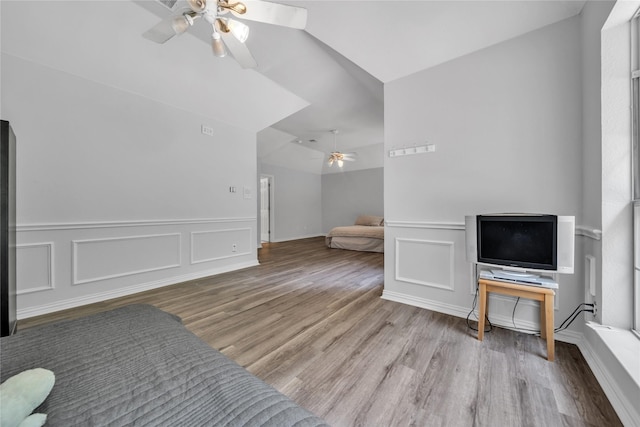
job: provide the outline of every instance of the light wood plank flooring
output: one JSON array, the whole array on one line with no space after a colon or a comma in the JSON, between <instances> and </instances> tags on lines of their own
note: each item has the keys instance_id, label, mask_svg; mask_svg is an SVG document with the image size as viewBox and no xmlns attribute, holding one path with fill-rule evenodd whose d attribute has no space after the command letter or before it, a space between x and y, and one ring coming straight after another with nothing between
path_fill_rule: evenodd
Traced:
<instances>
[{"instance_id":1,"label":"light wood plank flooring","mask_svg":"<svg viewBox=\"0 0 640 427\"><path fill-rule=\"evenodd\" d=\"M259 251L260 266L245 269L21 321L19 329L60 319L76 317L132 303L148 303L181 316L187 328L255 374L335 426L611 426L622 425L576 346L557 341L555 362L547 362L545 342L540 338L495 327L481 343L463 319L380 299L383 286L383 255L325 248L322 237L289 242L269 244Z\"/></svg>"}]
</instances>

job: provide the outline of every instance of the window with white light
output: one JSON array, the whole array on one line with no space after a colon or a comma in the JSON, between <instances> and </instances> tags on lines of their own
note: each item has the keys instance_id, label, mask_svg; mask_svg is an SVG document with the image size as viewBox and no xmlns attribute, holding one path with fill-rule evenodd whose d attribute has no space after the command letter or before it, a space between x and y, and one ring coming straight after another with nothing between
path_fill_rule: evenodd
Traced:
<instances>
[{"instance_id":1,"label":"window with white light","mask_svg":"<svg viewBox=\"0 0 640 427\"><path fill-rule=\"evenodd\" d=\"M640 337L640 27L640 13L636 13L631 23L631 33L632 37L631 42L631 60L632 68L631 72L632 88L632 152L633 166L632 170L633 206L634 267L634 312L633 329Z\"/></svg>"}]
</instances>

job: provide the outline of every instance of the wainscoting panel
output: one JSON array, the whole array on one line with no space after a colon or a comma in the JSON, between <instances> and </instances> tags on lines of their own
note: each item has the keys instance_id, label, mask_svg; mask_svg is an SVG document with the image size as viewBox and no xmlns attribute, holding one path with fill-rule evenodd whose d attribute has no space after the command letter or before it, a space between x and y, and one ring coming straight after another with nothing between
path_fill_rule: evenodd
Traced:
<instances>
[{"instance_id":1,"label":"wainscoting panel","mask_svg":"<svg viewBox=\"0 0 640 427\"><path fill-rule=\"evenodd\" d=\"M396 280L414 284L454 291L454 242L413 239L396 238Z\"/></svg>"},{"instance_id":2,"label":"wainscoting panel","mask_svg":"<svg viewBox=\"0 0 640 427\"><path fill-rule=\"evenodd\" d=\"M252 247L251 240L251 228L239 228L237 229L214 230L208 231L191 232L191 264L195 264L213 261L236 256L246 255L250 253Z\"/></svg>"},{"instance_id":3,"label":"wainscoting panel","mask_svg":"<svg viewBox=\"0 0 640 427\"><path fill-rule=\"evenodd\" d=\"M385 280L383 298L447 313L465 318L473 309L477 312L477 300L474 307L475 290L477 285L475 268L466 260L464 223L446 222L402 221L390 219L385 222ZM517 301L512 297L490 294L489 315L491 321L501 326L534 330L539 324L539 303L524 299ZM582 276L582 266L575 264L576 274L557 274L559 288L556 292L555 305L555 323L557 327L573 313L574 309L584 300L584 280ZM580 334L582 330L582 315L562 335ZM575 257L577 263L581 259L582 243L577 241ZM576 234L576 239L591 240L591 235Z\"/></svg>"},{"instance_id":4,"label":"wainscoting panel","mask_svg":"<svg viewBox=\"0 0 640 427\"><path fill-rule=\"evenodd\" d=\"M73 285L84 284L97 281L181 266L181 235L177 233L169 234L146 235L117 238L81 240L73 241Z\"/></svg>"},{"instance_id":5,"label":"wainscoting panel","mask_svg":"<svg viewBox=\"0 0 640 427\"><path fill-rule=\"evenodd\" d=\"M18 318L21 319L127 295L257 265L256 234L256 217L172 219L38 224L26 224L17 226L18 302Z\"/></svg>"},{"instance_id":6,"label":"wainscoting panel","mask_svg":"<svg viewBox=\"0 0 640 427\"><path fill-rule=\"evenodd\" d=\"M22 286L17 292L18 295L37 292L48 291L54 289L53 255L54 251L54 246L53 242L47 242L45 243L38 243L17 245L16 265L17 273Z\"/></svg>"}]
</instances>

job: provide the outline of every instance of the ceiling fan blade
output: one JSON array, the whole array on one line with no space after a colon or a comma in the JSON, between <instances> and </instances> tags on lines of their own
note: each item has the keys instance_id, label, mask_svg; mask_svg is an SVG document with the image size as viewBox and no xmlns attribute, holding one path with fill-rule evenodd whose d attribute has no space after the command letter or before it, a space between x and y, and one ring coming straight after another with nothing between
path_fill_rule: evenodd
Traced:
<instances>
[{"instance_id":1,"label":"ceiling fan blade","mask_svg":"<svg viewBox=\"0 0 640 427\"><path fill-rule=\"evenodd\" d=\"M257 68L257 63L253 57L247 46L239 41L231 32L227 33L221 32L220 34L229 51L242 68Z\"/></svg>"},{"instance_id":2,"label":"ceiling fan blade","mask_svg":"<svg viewBox=\"0 0 640 427\"><path fill-rule=\"evenodd\" d=\"M143 37L154 42L161 44L166 42L177 34L175 30L173 24L173 20L176 18L172 16L161 21L153 27L143 33Z\"/></svg>"},{"instance_id":3,"label":"ceiling fan blade","mask_svg":"<svg viewBox=\"0 0 640 427\"><path fill-rule=\"evenodd\" d=\"M173 36L182 34L188 30L193 25L195 20L200 18L200 15L192 11L185 11L182 14L168 17L161 21L142 35L142 36L159 44L164 43L173 37Z\"/></svg>"},{"instance_id":4,"label":"ceiling fan blade","mask_svg":"<svg viewBox=\"0 0 640 427\"><path fill-rule=\"evenodd\" d=\"M307 21L307 11L305 8L286 5L259 0L244 0L240 1L246 6L246 12L239 13L230 8L232 14L240 18L255 21L293 28L298 29L304 29Z\"/></svg>"}]
</instances>

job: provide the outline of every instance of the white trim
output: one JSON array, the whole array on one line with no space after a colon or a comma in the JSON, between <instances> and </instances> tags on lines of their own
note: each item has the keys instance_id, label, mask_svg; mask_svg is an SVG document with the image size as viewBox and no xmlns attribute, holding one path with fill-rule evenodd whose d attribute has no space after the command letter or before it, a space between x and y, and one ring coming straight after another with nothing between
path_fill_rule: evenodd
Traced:
<instances>
[{"instance_id":1,"label":"white trim","mask_svg":"<svg viewBox=\"0 0 640 427\"><path fill-rule=\"evenodd\" d=\"M592 227L576 225L575 228L575 233L576 235L585 237L589 238L600 241L602 237L602 230L596 229Z\"/></svg>"},{"instance_id":2,"label":"white trim","mask_svg":"<svg viewBox=\"0 0 640 427\"><path fill-rule=\"evenodd\" d=\"M269 235L269 242L274 242L275 230L275 215L276 217L275 208L275 175L260 173L259 180L263 178L268 178L270 187L269 194L269 228L270 226ZM262 241L262 237L261 234L258 240L261 246ZM261 224L261 218L256 217L256 221ZM262 230L259 231L262 233Z\"/></svg>"},{"instance_id":3,"label":"white trim","mask_svg":"<svg viewBox=\"0 0 640 427\"><path fill-rule=\"evenodd\" d=\"M447 290L450 291L455 291L454 286L454 242L448 241L440 241L419 239L397 238L395 240L395 280L418 285L423 286ZM449 283L447 284L434 283L400 276L400 242L407 242L420 243L439 246L449 246Z\"/></svg>"},{"instance_id":4,"label":"white trim","mask_svg":"<svg viewBox=\"0 0 640 427\"><path fill-rule=\"evenodd\" d=\"M465 230L465 225L463 222L459 223L455 222L439 222L417 221L409 221L385 220L385 225L389 227L402 228L438 229L459 230ZM593 227L576 225L575 230L575 235L591 238L595 240L601 240L602 231Z\"/></svg>"},{"instance_id":5,"label":"white trim","mask_svg":"<svg viewBox=\"0 0 640 427\"><path fill-rule=\"evenodd\" d=\"M191 254L190 259L190 264L193 265L208 262L236 257L240 256L251 255L251 251L241 252L232 252L231 254L222 256L215 257L196 260L194 258L195 253L194 244L194 235L201 234L210 234L223 232L244 231L248 231L249 233L247 245L248 249L252 247L251 242L252 242L251 235L251 228L247 227L247 228L226 229L218 230L196 231L190 233L190 250Z\"/></svg>"},{"instance_id":6,"label":"white trim","mask_svg":"<svg viewBox=\"0 0 640 427\"><path fill-rule=\"evenodd\" d=\"M55 289L54 258L54 242L39 242L41 243L18 244L16 246L17 252L21 249L37 247L43 247L47 248L48 255L47 258L47 268L48 282L46 285L32 288L21 289L16 291L17 296L33 293L53 290Z\"/></svg>"},{"instance_id":7,"label":"white trim","mask_svg":"<svg viewBox=\"0 0 640 427\"><path fill-rule=\"evenodd\" d=\"M182 265L182 233L167 233L165 234L157 234L133 236L94 239L74 240L71 241L72 245L72 286L95 282L121 277L129 276L156 271L179 267ZM79 244L121 240L125 240L144 239L156 237L167 237L170 236L178 236L177 252L178 258L178 263L131 271L86 279L78 280L78 248Z\"/></svg>"},{"instance_id":8,"label":"white trim","mask_svg":"<svg viewBox=\"0 0 640 427\"><path fill-rule=\"evenodd\" d=\"M451 315L457 317L466 318L466 317L470 310L467 308L461 308L461 307L436 301L413 296L384 289L381 298L387 300L401 303L438 312Z\"/></svg>"},{"instance_id":9,"label":"white trim","mask_svg":"<svg viewBox=\"0 0 640 427\"><path fill-rule=\"evenodd\" d=\"M603 360L587 339L583 335L583 339L577 343L578 347L599 384L603 390L624 426L635 426L640 425L640 407L629 401L625 392L618 385L608 367L608 363Z\"/></svg>"},{"instance_id":10,"label":"white trim","mask_svg":"<svg viewBox=\"0 0 640 427\"><path fill-rule=\"evenodd\" d=\"M257 261L254 260L214 269L159 280L119 289L105 292L97 293L86 296L71 298L66 300L17 311L17 317L19 321L27 318L85 305L150 290L202 278L259 265Z\"/></svg>"},{"instance_id":11,"label":"white trim","mask_svg":"<svg viewBox=\"0 0 640 427\"><path fill-rule=\"evenodd\" d=\"M415 221L403 221L385 220L385 225L390 227L405 228L413 228L436 229L465 230L465 226L464 222L459 223L455 222L437 222Z\"/></svg>"},{"instance_id":12,"label":"white trim","mask_svg":"<svg viewBox=\"0 0 640 427\"><path fill-rule=\"evenodd\" d=\"M64 223L22 224L16 227L17 232L42 231L60 230L81 229L109 228L130 227L153 226L182 225L220 223L243 222L249 222L256 221L256 217L237 217L233 218L212 218L190 219L149 220L117 221L90 222Z\"/></svg>"},{"instance_id":13,"label":"white trim","mask_svg":"<svg viewBox=\"0 0 640 427\"><path fill-rule=\"evenodd\" d=\"M326 235L322 234L312 234L308 235L304 235L293 237L289 237L282 239L275 239L270 242L274 243L277 243L291 241L295 240L311 238L319 237L323 237Z\"/></svg>"},{"instance_id":14,"label":"white trim","mask_svg":"<svg viewBox=\"0 0 640 427\"><path fill-rule=\"evenodd\" d=\"M471 310L470 307L462 307L400 293L386 290L383 290L382 299L401 303L434 311L466 319L467 316ZM556 340L573 344L581 342L583 335L580 333L565 330L558 333L554 334ZM519 329L514 329L510 317L502 315L491 314L491 320L492 324L506 329L515 330L519 332L526 332ZM539 329L539 324L530 321L518 320L519 327L523 329Z\"/></svg>"}]
</instances>

